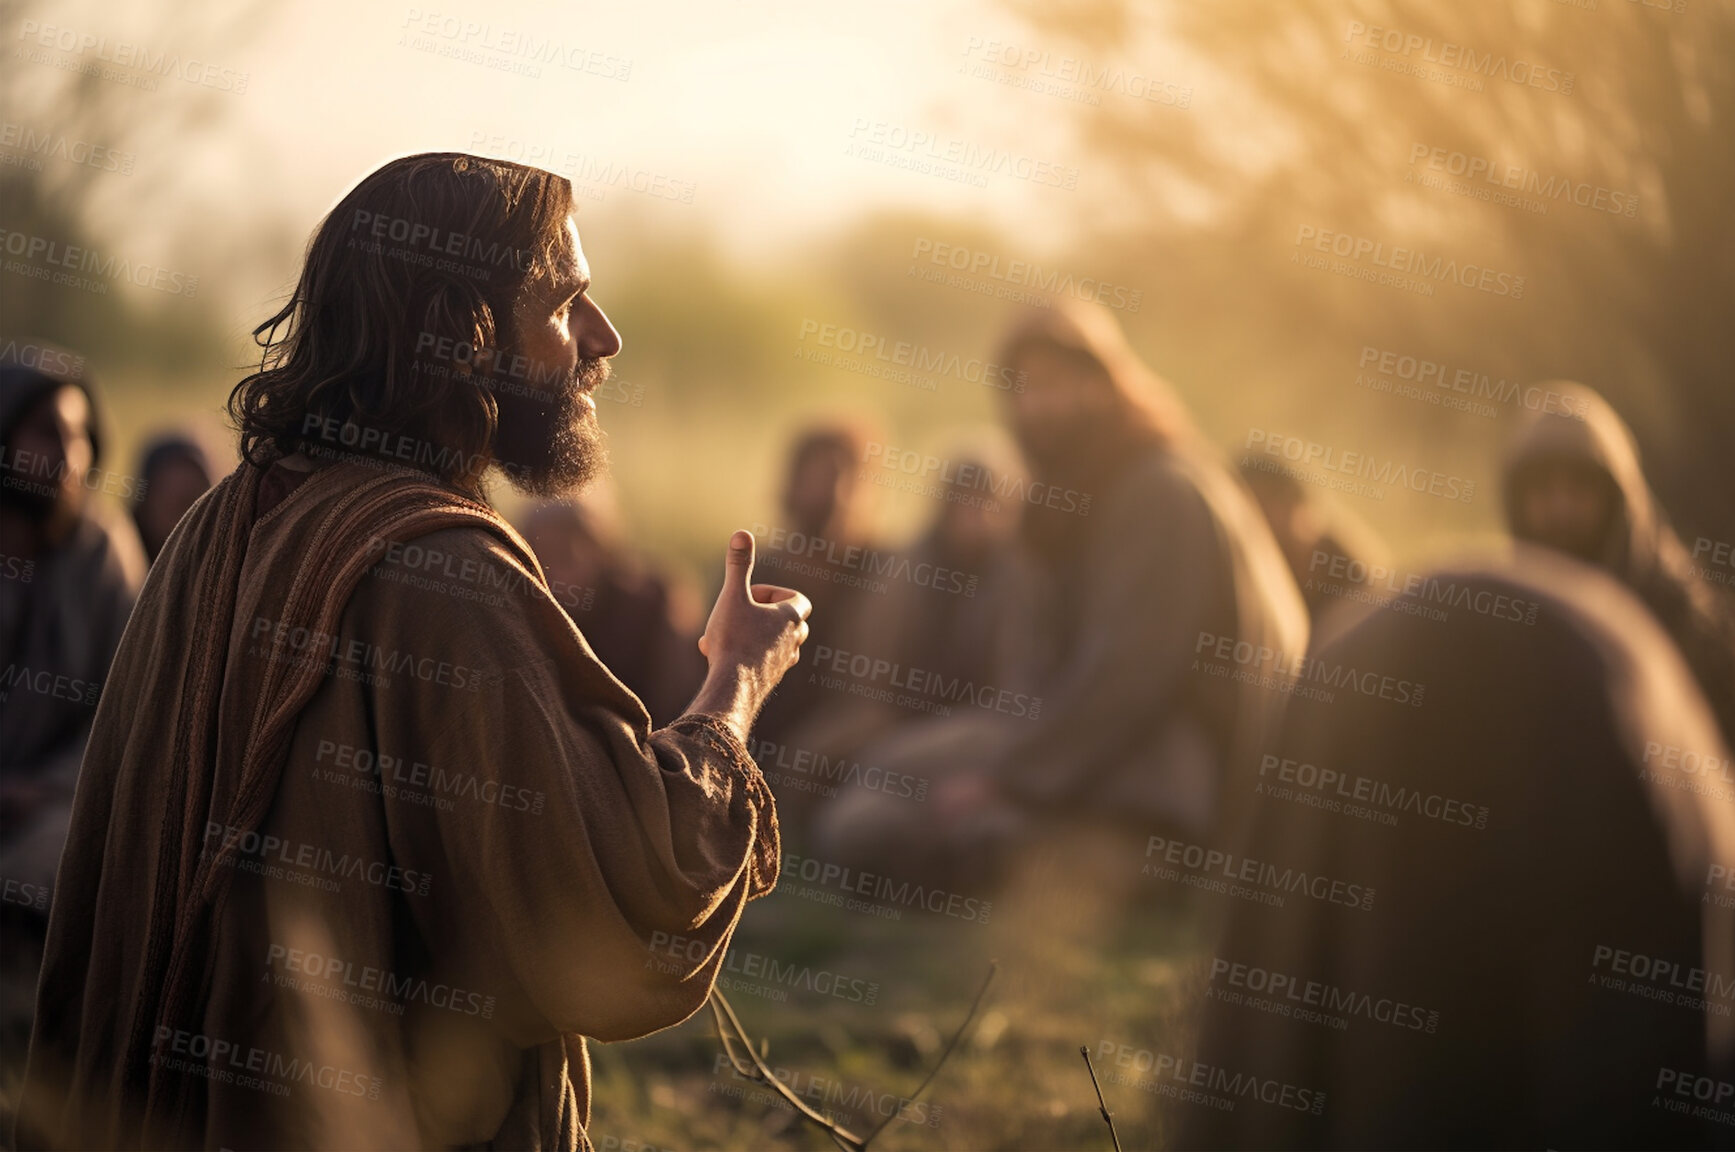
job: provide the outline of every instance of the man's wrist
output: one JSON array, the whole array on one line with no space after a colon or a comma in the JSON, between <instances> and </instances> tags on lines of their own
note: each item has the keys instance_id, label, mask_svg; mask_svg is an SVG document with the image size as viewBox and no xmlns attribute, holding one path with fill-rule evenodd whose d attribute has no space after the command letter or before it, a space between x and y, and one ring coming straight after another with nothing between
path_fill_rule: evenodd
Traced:
<instances>
[{"instance_id":1,"label":"man's wrist","mask_svg":"<svg viewBox=\"0 0 1735 1152\"><path fill-rule=\"evenodd\" d=\"M746 669L738 664L721 666L713 665L699 691L687 710L689 714L700 713L716 717L731 728L744 743L756 716L759 703L752 678Z\"/></svg>"}]
</instances>

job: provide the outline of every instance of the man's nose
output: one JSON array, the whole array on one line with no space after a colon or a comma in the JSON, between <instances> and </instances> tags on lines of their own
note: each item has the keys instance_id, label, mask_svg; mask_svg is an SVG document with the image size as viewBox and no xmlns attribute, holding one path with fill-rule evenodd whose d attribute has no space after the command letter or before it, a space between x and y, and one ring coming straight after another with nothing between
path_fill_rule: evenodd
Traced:
<instances>
[{"instance_id":1,"label":"man's nose","mask_svg":"<svg viewBox=\"0 0 1735 1152\"><path fill-rule=\"evenodd\" d=\"M580 355L588 359L600 359L613 357L621 351L623 344L620 335L600 306L587 297L584 302L585 308L580 320L578 339Z\"/></svg>"}]
</instances>

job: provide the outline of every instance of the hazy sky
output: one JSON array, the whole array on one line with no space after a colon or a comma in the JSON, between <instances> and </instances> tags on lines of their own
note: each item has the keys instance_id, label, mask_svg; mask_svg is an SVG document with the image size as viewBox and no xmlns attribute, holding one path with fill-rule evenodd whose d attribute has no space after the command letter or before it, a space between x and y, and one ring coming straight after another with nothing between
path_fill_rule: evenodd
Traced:
<instances>
[{"instance_id":1,"label":"hazy sky","mask_svg":"<svg viewBox=\"0 0 1735 1152\"><path fill-rule=\"evenodd\" d=\"M46 128L61 127L49 80L55 70L110 64L129 79L99 85L106 97L136 102L126 120L138 128L115 145L137 152L137 174L103 182L92 223L115 250L195 274L239 318L285 288L294 257L321 214L365 173L392 156L427 150L472 150L540 164L574 179L583 227L629 210L654 226L711 230L736 254L782 254L876 207L909 207L1017 228L1021 253L1056 255L1092 217L1091 192L1101 184L1073 130L1086 103L1130 101L1141 116L1188 114L1076 80L1077 50L1043 41L994 0L671 0L625 4L499 0L419 6L378 0L301 0L260 6L257 17L236 16L236 4L62 0L15 7L1 32L28 104L31 74L44 78L42 105L6 116ZM1174 60L1087 59L1094 68L1121 66L1138 81L1187 83L1188 67ZM139 53L217 68L223 79L204 85L170 73L152 78ZM191 124L175 114L203 100L209 113Z\"/></svg>"},{"instance_id":2,"label":"hazy sky","mask_svg":"<svg viewBox=\"0 0 1735 1152\"><path fill-rule=\"evenodd\" d=\"M174 209L195 214L220 233L278 214L299 234L364 172L392 154L456 148L534 160L575 177L585 208L636 205L679 222L715 221L736 249L793 244L877 204L901 204L1030 224L1051 240L1072 230L1083 198L1064 184L1083 179L1069 124L1078 99L1020 88L1045 66L994 67L987 56L996 41L1005 60L1042 48L1004 9L986 2L735 0L619 4L502 2L418 6L345 0L302 0L268 8L257 25L230 31L223 7L186 6L163 16L105 5L55 5L35 17L64 29L198 57L247 76L245 92L211 96L218 113L204 134L181 133L140 154L140 167L168 171ZM201 91L173 77L136 96L148 112ZM973 182L910 170L948 157L978 158ZM125 214L130 190L118 187L112 208ZM851 155L851 145L882 148L879 155ZM14 20L11 42L32 42ZM50 52L59 61L92 54Z\"/></svg>"}]
</instances>

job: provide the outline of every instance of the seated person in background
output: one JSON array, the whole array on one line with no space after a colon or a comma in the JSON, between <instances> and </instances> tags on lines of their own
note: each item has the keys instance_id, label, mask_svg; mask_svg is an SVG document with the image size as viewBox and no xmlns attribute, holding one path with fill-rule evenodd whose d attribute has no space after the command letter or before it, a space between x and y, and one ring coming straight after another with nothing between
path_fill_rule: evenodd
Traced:
<instances>
[{"instance_id":1,"label":"seated person in background","mask_svg":"<svg viewBox=\"0 0 1735 1152\"><path fill-rule=\"evenodd\" d=\"M543 566L553 594L604 665L643 701L656 727L664 726L680 715L702 684L707 666L697 647L700 607L690 587L666 577L621 542L613 519L598 500L588 496L540 503L527 514L522 530Z\"/></svg>"},{"instance_id":2,"label":"seated person in background","mask_svg":"<svg viewBox=\"0 0 1735 1152\"><path fill-rule=\"evenodd\" d=\"M132 505L132 515L148 559L154 563L170 533L185 513L218 479L203 447L193 437L177 432L170 432L153 438L143 451L137 473L140 484Z\"/></svg>"},{"instance_id":3,"label":"seated person in background","mask_svg":"<svg viewBox=\"0 0 1735 1152\"><path fill-rule=\"evenodd\" d=\"M1260 461L1244 460L1237 471L1258 504L1279 545L1303 597L1315 629L1328 612L1359 591L1380 595L1373 582L1373 569L1389 564L1384 544L1366 524L1325 495L1310 492L1293 472L1260 467Z\"/></svg>"},{"instance_id":4,"label":"seated person in background","mask_svg":"<svg viewBox=\"0 0 1735 1152\"><path fill-rule=\"evenodd\" d=\"M1636 443L1624 421L1600 395L1580 383L1553 380L1544 386L1566 398L1563 411L1532 411L1509 445L1504 468L1504 507L1508 527L1516 538L1557 550L1607 570L1639 596L1681 650L1717 716L1725 743L1735 744L1735 605L1729 592L1692 577L1689 555L1645 481Z\"/></svg>"},{"instance_id":5,"label":"seated person in background","mask_svg":"<svg viewBox=\"0 0 1735 1152\"><path fill-rule=\"evenodd\" d=\"M911 728L862 753L863 759L935 779L928 803L917 805L861 789L826 805L818 834L831 859L960 882L994 883L1010 848L1027 832L1071 820L1143 836L1162 830L1207 843L1223 838L1251 792L1256 753L1284 698L1255 679L1239 681L1199 671L1199 646L1225 638L1273 653L1300 655L1308 643L1307 614L1283 558L1253 500L1197 434L1174 392L1140 361L1107 309L1068 303L1027 317L1011 331L996 362L1018 371L1022 387L1001 394L1032 477L1022 494L1021 538L1038 581L1036 603L1008 626L1024 631L1031 658L1026 668L952 703L953 716Z\"/></svg>"},{"instance_id":6,"label":"seated person in background","mask_svg":"<svg viewBox=\"0 0 1735 1152\"><path fill-rule=\"evenodd\" d=\"M1522 548L1515 560L1438 570L1441 583L1538 606L1533 623L1457 609L1446 626L1403 611L1371 613L1320 651L1325 663L1379 670L1426 686L1420 707L1352 691L1328 700L1296 696L1262 763L1270 767L1241 857L1317 879L1318 896L1288 895L1280 905L1230 899L1228 929L1206 965L1198 1064L1313 1094L1323 1105L1245 1103L1234 1111L1179 1105L1179 1148L1680 1148L1727 1145L1728 1127L1690 1115L1694 1089L1732 1081L1735 913L1724 878L1735 876L1735 787L1701 771L1705 763L1729 764L1709 708L1673 644L1635 597L1605 573L1540 549Z\"/></svg>"},{"instance_id":7,"label":"seated person in background","mask_svg":"<svg viewBox=\"0 0 1735 1152\"><path fill-rule=\"evenodd\" d=\"M6 683L0 695L0 743L6 751L0 773L0 867L6 877L51 885L65 834L72 795L97 701L144 575L145 561L133 528L98 504L85 480L102 458L94 391L88 380L59 377L39 368L0 367L0 444L3 448L4 501L0 501L0 549L6 557L0 584L0 634Z\"/></svg>"},{"instance_id":8,"label":"seated person in background","mask_svg":"<svg viewBox=\"0 0 1735 1152\"><path fill-rule=\"evenodd\" d=\"M954 679L978 683L990 680L1008 659L999 653L1015 623L1011 618L1021 564L1017 549L1018 505L989 493L973 491L962 477L974 475L1019 476L1014 453L996 444L961 445L946 456L958 478L949 484L927 529L893 562L884 601L874 603L868 631L877 638L886 636L903 664Z\"/></svg>"},{"instance_id":9,"label":"seated person in background","mask_svg":"<svg viewBox=\"0 0 1735 1152\"><path fill-rule=\"evenodd\" d=\"M1016 645L1025 636L1030 576L1016 538L1020 504L1015 495L971 488L972 476L1017 484L1025 481L1014 451L994 429L958 442L943 454L953 478L933 500L933 520L911 545L895 551L866 550L858 569L870 582L859 614L861 644L900 669L900 681L931 677L946 685L999 685L1021 661ZM780 794L780 816L785 836L801 840L814 811L832 792L826 783L870 767L856 757L865 744L883 740L897 727L931 721L931 715L866 695L847 695L817 713L790 736L787 746L756 738L754 751L768 771L780 768L791 787ZM802 773L813 776L814 790L802 788Z\"/></svg>"},{"instance_id":10,"label":"seated person in background","mask_svg":"<svg viewBox=\"0 0 1735 1152\"><path fill-rule=\"evenodd\" d=\"M98 700L145 572L145 560L130 524L100 503L87 479L102 457L94 388L81 371L69 374L60 367L83 363L75 356L50 352L34 366L0 366L0 706L0 878L7 886L0 931L0 1080L9 1091L21 1069L34 1009L34 989L57 867L68 832L74 792Z\"/></svg>"},{"instance_id":11,"label":"seated person in background","mask_svg":"<svg viewBox=\"0 0 1735 1152\"><path fill-rule=\"evenodd\" d=\"M868 549L872 510L869 445L876 435L868 426L834 422L809 428L792 444L781 500L782 521L779 530L763 542L757 559L762 578L805 593L813 607L814 631L809 653L822 647L851 648L867 583L859 563L851 563L852 549ZM755 739L785 743L799 725L845 702L839 693L822 688L806 666L792 670L768 701L754 728Z\"/></svg>"}]
</instances>

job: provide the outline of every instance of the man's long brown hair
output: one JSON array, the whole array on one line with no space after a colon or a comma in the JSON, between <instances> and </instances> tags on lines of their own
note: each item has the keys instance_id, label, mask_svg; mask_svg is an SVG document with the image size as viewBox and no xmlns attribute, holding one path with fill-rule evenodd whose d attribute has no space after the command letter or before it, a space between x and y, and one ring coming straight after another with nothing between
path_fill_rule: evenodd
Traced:
<instances>
[{"instance_id":1,"label":"man's long brown hair","mask_svg":"<svg viewBox=\"0 0 1735 1152\"><path fill-rule=\"evenodd\" d=\"M529 282L546 277L566 243L564 223L574 204L567 179L532 167L459 153L425 153L391 161L362 180L327 215L311 240L297 287L283 308L253 331L263 351L260 369L236 384L227 406L241 435L241 457L257 466L296 450L327 455L334 449L372 454L422 467L448 483L474 491L491 458L499 411L485 372L465 372L466 363L488 363L507 336L513 303Z\"/></svg>"}]
</instances>

